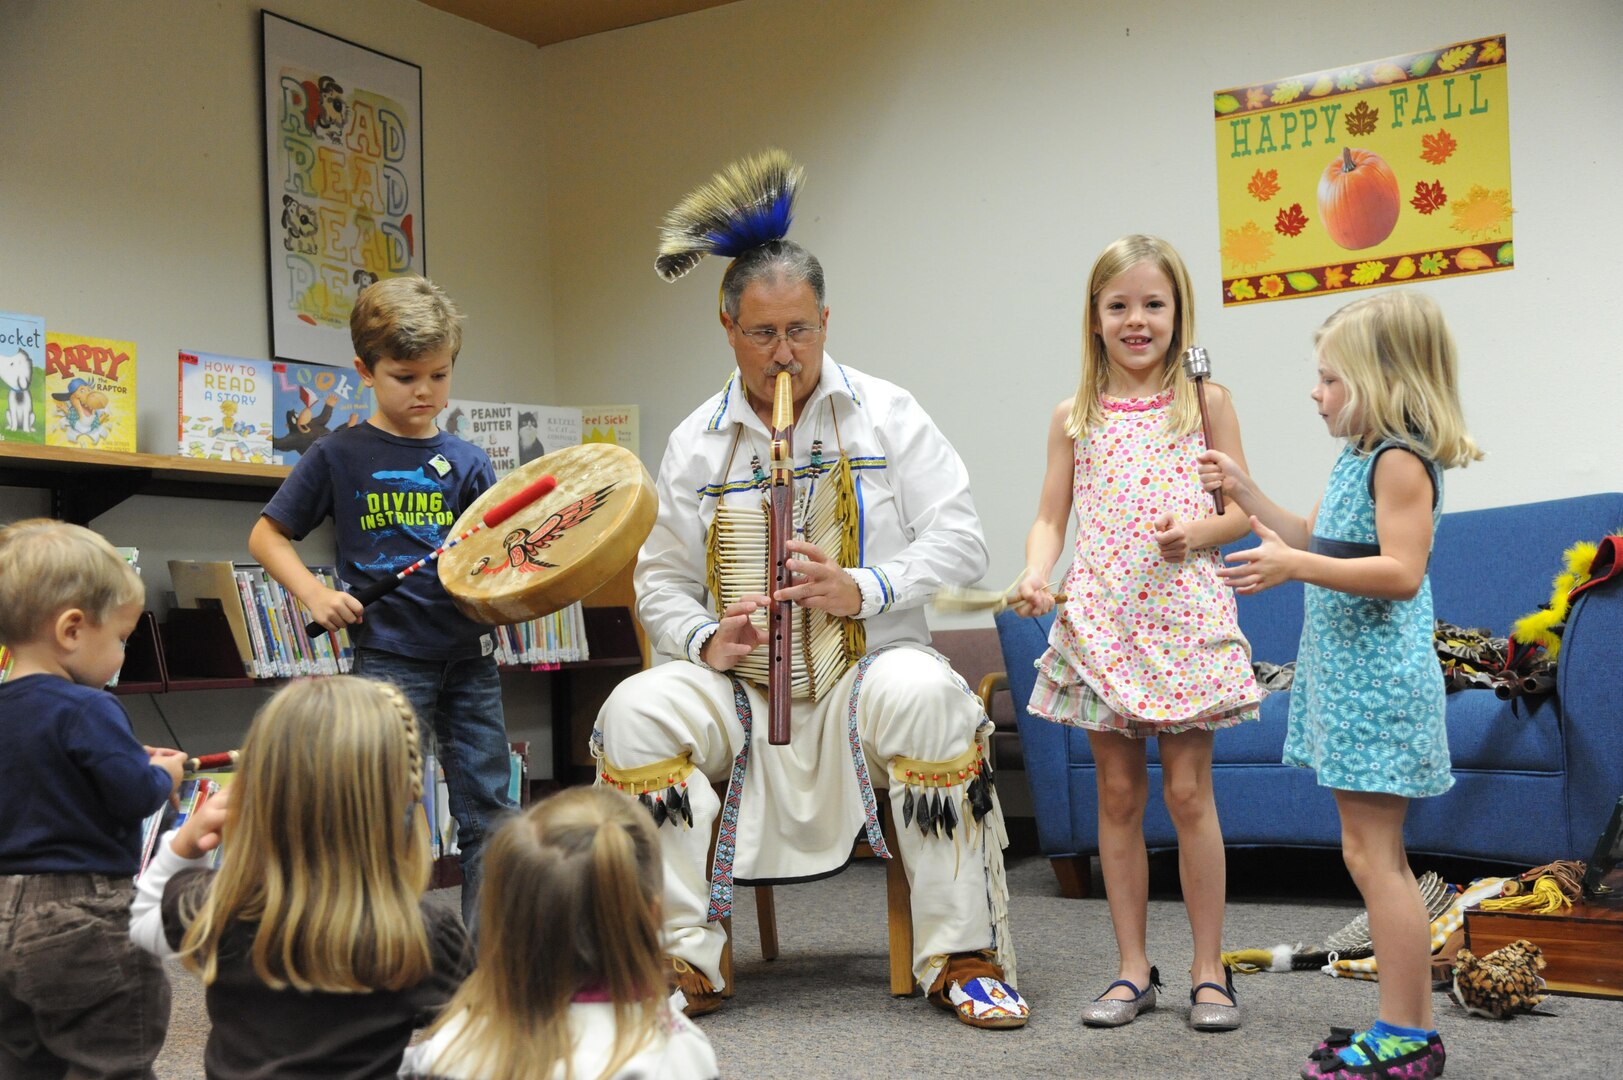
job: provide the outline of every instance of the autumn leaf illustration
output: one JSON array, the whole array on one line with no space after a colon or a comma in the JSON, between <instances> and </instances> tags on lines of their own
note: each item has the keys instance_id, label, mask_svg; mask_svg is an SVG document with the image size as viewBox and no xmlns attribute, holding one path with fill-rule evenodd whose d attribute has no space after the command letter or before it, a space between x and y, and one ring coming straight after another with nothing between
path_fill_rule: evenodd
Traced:
<instances>
[{"instance_id":1,"label":"autumn leaf illustration","mask_svg":"<svg viewBox=\"0 0 1623 1080\"><path fill-rule=\"evenodd\" d=\"M1450 263L1449 258L1441 252L1436 252L1422 256L1419 262L1419 271L1422 275L1435 276L1447 269Z\"/></svg>"},{"instance_id":2,"label":"autumn leaf illustration","mask_svg":"<svg viewBox=\"0 0 1623 1080\"><path fill-rule=\"evenodd\" d=\"M1473 247L1468 247L1458 251L1455 256L1455 265L1462 270L1475 270L1488 268L1494 265L1494 260L1478 249Z\"/></svg>"},{"instance_id":3,"label":"autumn leaf illustration","mask_svg":"<svg viewBox=\"0 0 1623 1080\"><path fill-rule=\"evenodd\" d=\"M1456 70L1468 62L1477 49L1474 45L1467 44L1458 46L1443 53L1438 62L1438 67L1444 71L1452 71Z\"/></svg>"},{"instance_id":4,"label":"autumn leaf illustration","mask_svg":"<svg viewBox=\"0 0 1623 1080\"><path fill-rule=\"evenodd\" d=\"M1450 207L1455 219L1451 226L1456 231L1469 234L1475 239L1498 232L1515 211L1509 202L1509 191L1504 189L1491 191L1479 185L1473 185L1463 200L1456 199ZM1456 255L1457 266L1460 261Z\"/></svg>"},{"instance_id":5,"label":"autumn leaf illustration","mask_svg":"<svg viewBox=\"0 0 1623 1080\"><path fill-rule=\"evenodd\" d=\"M1346 273L1343 267L1327 267L1324 272L1324 283L1327 288L1341 288L1346 282Z\"/></svg>"},{"instance_id":6,"label":"autumn leaf illustration","mask_svg":"<svg viewBox=\"0 0 1623 1080\"><path fill-rule=\"evenodd\" d=\"M1417 181L1415 188L1415 195L1410 201L1417 211L1424 215L1429 215L1447 203L1447 196L1440 182L1436 181L1429 185L1422 181Z\"/></svg>"},{"instance_id":7,"label":"autumn leaf illustration","mask_svg":"<svg viewBox=\"0 0 1623 1080\"><path fill-rule=\"evenodd\" d=\"M1357 264L1351 275L1351 283L1355 285L1368 285L1380 279L1384 274L1387 268L1387 262L1376 260L1369 260Z\"/></svg>"},{"instance_id":8,"label":"autumn leaf illustration","mask_svg":"<svg viewBox=\"0 0 1623 1080\"><path fill-rule=\"evenodd\" d=\"M1410 65L1409 74L1413 77L1418 78L1423 76L1429 72L1437 57L1435 53L1424 53L1416 56Z\"/></svg>"},{"instance_id":9,"label":"autumn leaf illustration","mask_svg":"<svg viewBox=\"0 0 1623 1080\"><path fill-rule=\"evenodd\" d=\"M1256 293L1248 278L1241 278L1233 282L1229 288L1229 293L1237 300L1245 301L1255 299Z\"/></svg>"},{"instance_id":10,"label":"autumn leaf illustration","mask_svg":"<svg viewBox=\"0 0 1623 1080\"><path fill-rule=\"evenodd\" d=\"M1294 237L1300 234L1308 222L1307 217L1303 214L1300 203L1294 203L1287 209L1281 209L1278 213L1274 227L1275 231L1284 236Z\"/></svg>"},{"instance_id":11,"label":"autumn leaf illustration","mask_svg":"<svg viewBox=\"0 0 1623 1080\"><path fill-rule=\"evenodd\" d=\"M1365 80L1363 73L1357 68L1344 70L1337 78L1337 88L1343 91L1350 91L1355 90L1363 84Z\"/></svg>"},{"instance_id":12,"label":"autumn leaf illustration","mask_svg":"<svg viewBox=\"0 0 1623 1080\"><path fill-rule=\"evenodd\" d=\"M1247 90L1246 108L1251 109L1260 108L1268 103L1268 94L1265 88L1259 87L1254 87Z\"/></svg>"},{"instance_id":13,"label":"autumn leaf illustration","mask_svg":"<svg viewBox=\"0 0 1623 1080\"><path fill-rule=\"evenodd\" d=\"M1394 280L1402 280L1412 277L1416 271L1416 266L1412 258L1408 256L1402 256L1392 271L1390 277Z\"/></svg>"},{"instance_id":14,"label":"autumn leaf illustration","mask_svg":"<svg viewBox=\"0 0 1623 1080\"><path fill-rule=\"evenodd\" d=\"M1272 258L1273 238L1254 221L1247 221L1241 228L1225 230L1221 253L1230 264L1243 268L1250 268L1266 262Z\"/></svg>"},{"instance_id":15,"label":"autumn leaf illustration","mask_svg":"<svg viewBox=\"0 0 1623 1080\"><path fill-rule=\"evenodd\" d=\"M1371 74L1371 78L1374 83L1381 84L1388 84L1403 81L1408 77L1408 73L1402 68L1389 63L1377 64Z\"/></svg>"},{"instance_id":16,"label":"autumn leaf illustration","mask_svg":"<svg viewBox=\"0 0 1623 1080\"><path fill-rule=\"evenodd\" d=\"M1379 110L1370 108L1368 102L1362 101L1345 118L1345 125L1349 134L1353 136L1361 136L1370 134L1375 131L1379 115Z\"/></svg>"},{"instance_id":17,"label":"autumn leaf illustration","mask_svg":"<svg viewBox=\"0 0 1623 1080\"><path fill-rule=\"evenodd\" d=\"M1278 174L1276 168L1265 171L1258 169L1254 174L1247 187L1249 193L1262 202L1266 202L1281 190L1277 181Z\"/></svg>"},{"instance_id":18,"label":"autumn leaf illustration","mask_svg":"<svg viewBox=\"0 0 1623 1080\"><path fill-rule=\"evenodd\" d=\"M1279 275L1269 274L1259 279L1258 290L1260 294L1270 299L1278 297L1285 291L1285 283Z\"/></svg>"},{"instance_id":19,"label":"autumn leaf illustration","mask_svg":"<svg viewBox=\"0 0 1623 1080\"><path fill-rule=\"evenodd\" d=\"M1296 80L1288 80L1277 83L1271 96L1272 104L1285 104L1295 100L1300 96L1303 90L1302 82Z\"/></svg>"},{"instance_id":20,"label":"autumn leaf illustration","mask_svg":"<svg viewBox=\"0 0 1623 1080\"><path fill-rule=\"evenodd\" d=\"M1435 135L1422 136L1422 159L1434 165L1443 165L1458 147L1453 137L1444 129L1439 129Z\"/></svg>"},{"instance_id":21,"label":"autumn leaf illustration","mask_svg":"<svg viewBox=\"0 0 1623 1080\"><path fill-rule=\"evenodd\" d=\"M1503 45L1496 39L1483 44L1478 56L1479 63L1484 64L1495 63L1503 59L1505 52Z\"/></svg>"}]
</instances>

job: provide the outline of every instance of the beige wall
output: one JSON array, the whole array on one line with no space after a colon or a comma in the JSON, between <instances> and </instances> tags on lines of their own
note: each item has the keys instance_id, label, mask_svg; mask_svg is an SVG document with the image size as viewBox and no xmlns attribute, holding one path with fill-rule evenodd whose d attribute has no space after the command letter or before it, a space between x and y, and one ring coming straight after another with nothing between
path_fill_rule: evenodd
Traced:
<instances>
[{"instance_id":1,"label":"beige wall","mask_svg":"<svg viewBox=\"0 0 1623 1080\"><path fill-rule=\"evenodd\" d=\"M1623 480L1607 440L1623 398L1611 371L1623 148L1610 104L1623 99L1623 7L1611 0L1534 5L1506 0L1316 4L1266 11L1216 3L986 2L967 0L753 0L539 50L409 0L285 1L278 12L423 65L429 270L470 314L456 391L471 398L641 404L644 458L654 470L671 426L723 380L729 361L711 306L722 267L713 261L674 287L652 273L659 216L728 158L775 142L803 161L809 174L793 235L822 257L830 277L832 355L912 388L965 456L994 553L993 581L1015 576L1040 482L1045 416L1076 384L1082 280L1096 251L1123 231L1155 231L1179 246L1199 284L1200 336L1236 398L1254 471L1280 501L1307 509L1336 450L1307 403L1311 331L1339 302L1328 297L1220 311L1210 91L1499 31L1508 33L1517 270L1432 284L1463 347L1467 417L1491 458L1449 478L1449 507L1459 509L1618 489ZM182 346L259 357L267 353L257 4L242 0L8 0L0 5L8 77L0 87L8 144L0 159L0 307L44 314L51 326L139 342L142 449L167 452L175 422L174 352ZM181 547L195 557L241 557L254 506L152 498L128 503L98 521L104 532L145 549L154 594L167 586L162 561ZM46 509L40 493L0 491L0 520Z\"/></svg>"},{"instance_id":2,"label":"beige wall","mask_svg":"<svg viewBox=\"0 0 1623 1080\"><path fill-rule=\"evenodd\" d=\"M553 103L547 159L560 395L568 401L639 397L650 459L673 424L723 379L729 357L711 312L722 265L667 286L652 273L659 215L728 158L776 142L802 160L808 175L793 235L822 258L830 280L831 355L912 388L965 456L993 551L992 582L1016 576L1040 484L1047 414L1076 388L1085 273L1101 247L1125 231L1157 232L1177 245L1196 278L1200 333L1219 380L1233 388L1253 471L1279 501L1306 511L1317 497L1336 451L1309 403L1312 329L1345 299L1330 296L1220 311L1211 91L1504 31L1508 37L1516 270L1425 285L1445 308L1462 349L1467 417L1489 460L1448 477L1448 507L1461 509L1620 489L1623 478L1606 438L1623 403L1623 384L1609 376L1618 324L1613 270L1623 237L1616 178L1623 174L1623 145L1611 103L1623 99L1623 70L1612 59L1623 38L1623 6L1611 0L1535 5L1508 0L1310 4L1264 9L1209 2L1171 3L749 0L726 7L543 49L544 95Z\"/></svg>"}]
</instances>

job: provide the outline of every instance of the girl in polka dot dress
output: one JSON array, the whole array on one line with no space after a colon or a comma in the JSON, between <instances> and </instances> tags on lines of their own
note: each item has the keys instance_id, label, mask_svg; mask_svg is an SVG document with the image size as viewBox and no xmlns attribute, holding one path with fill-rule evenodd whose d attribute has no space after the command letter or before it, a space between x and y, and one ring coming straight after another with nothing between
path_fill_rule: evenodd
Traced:
<instances>
[{"instance_id":1,"label":"girl in polka dot dress","mask_svg":"<svg viewBox=\"0 0 1623 1080\"><path fill-rule=\"evenodd\" d=\"M1453 341L1434 301L1413 289L1390 291L1343 307L1316 334L1318 379L1311 397L1332 435L1346 440L1320 502L1305 519L1282 509L1261 493L1242 464L1219 447L1201 456L1203 485L1221 489L1250 516L1260 546L1233 554L1221 575L1238 593L1256 593L1290 579L1304 582L1304 619L1283 761L1316 769L1318 784L1332 789L1341 817L1344 860L1365 901L1379 974L1379 1020L1366 1032L1322 1042L1300 1071L1303 1077L1428 1079L1442 1075L1446 1057L1432 1018L1429 920L1403 845L1403 825L1410 799L1441 794L1452 785L1445 719L1444 685L1433 647L1433 612L1427 569L1442 504L1442 472L1483 456L1465 430L1457 392L1457 366Z\"/></svg>"},{"instance_id":2,"label":"girl in polka dot dress","mask_svg":"<svg viewBox=\"0 0 1623 1080\"><path fill-rule=\"evenodd\" d=\"M1197 458L1206 448L1194 385L1180 373L1181 352L1194 341L1193 303L1187 271L1170 244L1135 234L1110 244L1091 269L1079 392L1054 409L1048 440L1048 463L1035 522L1028 537L1017 611L1040 615L1055 606L1045 584L1062 551L1071 507L1078 523L1073 558L1029 709L1035 715L1086 729L1096 766L1099 854L1120 956L1118 979L1082 1011L1084 1023L1117 1027L1156 1005L1159 974L1146 953L1148 860L1141 824L1149 790L1145 739L1158 738L1164 800L1179 837L1180 875L1194 943L1189 1022L1196 1030L1232 1030L1241 1020L1220 954L1226 889L1223 841L1212 792L1212 733L1255 717L1259 694L1231 595L1218 578L1218 546L1245 534L1248 522L1237 507L1219 516L1198 477ZM1212 444L1235 461L1244 461L1236 412L1224 387L1207 385Z\"/></svg>"}]
</instances>

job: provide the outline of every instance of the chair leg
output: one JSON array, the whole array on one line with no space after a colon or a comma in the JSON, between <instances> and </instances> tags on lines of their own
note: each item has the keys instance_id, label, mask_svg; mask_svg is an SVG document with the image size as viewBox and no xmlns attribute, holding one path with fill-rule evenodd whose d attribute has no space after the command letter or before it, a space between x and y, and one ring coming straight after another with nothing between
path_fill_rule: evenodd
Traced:
<instances>
[{"instance_id":1,"label":"chair leg","mask_svg":"<svg viewBox=\"0 0 1623 1080\"><path fill-rule=\"evenodd\" d=\"M725 999L731 999L734 993L732 919L728 915L721 920L725 938L720 960L720 973L725 984L720 995Z\"/></svg>"},{"instance_id":2,"label":"chair leg","mask_svg":"<svg viewBox=\"0 0 1623 1080\"><path fill-rule=\"evenodd\" d=\"M1083 899L1091 896L1091 855L1074 855L1051 858L1051 864L1058 880L1062 896L1071 899Z\"/></svg>"},{"instance_id":3,"label":"chair leg","mask_svg":"<svg viewBox=\"0 0 1623 1080\"><path fill-rule=\"evenodd\" d=\"M912 968L913 936L909 887L895 830L889 813L884 813L882 821L883 834L892 856L886 865L887 921L888 925L890 990L894 997L912 996L916 989Z\"/></svg>"},{"instance_id":4,"label":"chair leg","mask_svg":"<svg viewBox=\"0 0 1623 1080\"><path fill-rule=\"evenodd\" d=\"M755 886L755 893L761 951L764 960L770 961L778 958L779 950L775 904L775 895L772 886Z\"/></svg>"}]
</instances>

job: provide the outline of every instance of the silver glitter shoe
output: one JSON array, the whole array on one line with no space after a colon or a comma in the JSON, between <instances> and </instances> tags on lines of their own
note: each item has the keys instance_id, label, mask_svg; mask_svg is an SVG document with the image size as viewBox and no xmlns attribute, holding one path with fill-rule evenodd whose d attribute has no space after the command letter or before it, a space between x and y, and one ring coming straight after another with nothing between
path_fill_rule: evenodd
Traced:
<instances>
[{"instance_id":1,"label":"silver glitter shoe","mask_svg":"<svg viewBox=\"0 0 1623 1080\"><path fill-rule=\"evenodd\" d=\"M1157 990L1161 988L1158 969L1152 966L1147 985L1142 989L1127 980L1118 980L1110 984L1103 994L1108 994L1118 986L1128 988L1135 996L1131 999L1106 999L1103 995L1083 1007L1080 1018L1084 1024L1097 1027L1114 1027L1128 1024L1140 1014L1154 1010L1157 1004Z\"/></svg>"},{"instance_id":2,"label":"silver glitter shoe","mask_svg":"<svg viewBox=\"0 0 1623 1080\"><path fill-rule=\"evenodd\" d=\"M1190 1027L1196 1031L1211 1032L1232 1031L1241 1027L1241 1016L1233 990L1232 971L1225 970L1225 985L1209 982L1199 984L1190 990L1191 1006L1188 1021ZM1197 1002L1196 998L1201 989L1211 989L1229 998L1229 1004Z\"/></svg>"}]
</instances>

